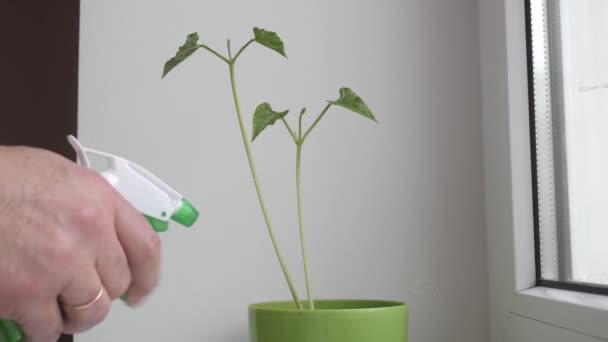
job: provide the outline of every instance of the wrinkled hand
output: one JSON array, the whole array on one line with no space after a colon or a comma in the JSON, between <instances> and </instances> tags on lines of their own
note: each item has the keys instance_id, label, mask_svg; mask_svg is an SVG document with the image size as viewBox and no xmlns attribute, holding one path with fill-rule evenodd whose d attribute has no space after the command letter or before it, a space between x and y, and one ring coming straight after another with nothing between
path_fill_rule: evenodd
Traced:
<instances>
[{"instance_id":1,"label":"wrinkled hand","mask_svg":"<svg viewBox=\"0 0 608 342\"><path fill-rule=\"evenodd\" d=\"M92 328L107 316L112 301L126 293L130 305L137 305L157 286L160 270L160 240L145 219L98 174L46 150L24 147L0 147L0 317L18 322L31 342L55 342L61 333L78 333ZM96 299L103 287L101 297L89 307L77 308Z\"/></svg>"}]
</instances>

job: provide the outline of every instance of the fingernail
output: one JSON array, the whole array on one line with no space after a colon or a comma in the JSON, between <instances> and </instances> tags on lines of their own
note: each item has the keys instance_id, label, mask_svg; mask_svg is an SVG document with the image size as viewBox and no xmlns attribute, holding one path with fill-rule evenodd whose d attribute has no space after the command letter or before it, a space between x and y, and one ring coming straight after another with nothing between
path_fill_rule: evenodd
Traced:
<instances>
[{"instance_id":1,"label":"fingernail","mask_svg":"<svg viewBox=\"0 0 608 342\"><path fill-rule=\"evenodd\" d=\"M124 295L126 303L132 308L137 308L143 305L147 299L147 296L139 296L141 297L131 295L131 296Z\"/></svg>"}]
</instances>

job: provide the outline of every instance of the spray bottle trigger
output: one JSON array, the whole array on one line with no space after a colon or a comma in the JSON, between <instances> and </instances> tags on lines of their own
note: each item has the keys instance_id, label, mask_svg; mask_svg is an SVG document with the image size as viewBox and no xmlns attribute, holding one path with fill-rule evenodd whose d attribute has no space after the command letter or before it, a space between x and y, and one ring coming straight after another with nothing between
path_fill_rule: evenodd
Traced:
<instances>
[{"instance_id":1,"label":"spray bottle trigger","mask_svg":"<svg viewBox=\"0 0 608 342\"><path fill-rule=\"evenodd\" d=\"M148 215L143 214L143 215L148 222L156 232L164 232L168 230L169 223L167 221L163 221Z\"/></svg>"},{"instance_id":2,"label":"spray bottle trigger","mask_svg":"<svg viewBox=\"0 0 608 342\"><path fill-rule=\"evenodd\" d=\"M19 342L24 340L24 335L19 326L15 322L8 320L0 320L0 342Z\"/></svg>"}]
</instances>

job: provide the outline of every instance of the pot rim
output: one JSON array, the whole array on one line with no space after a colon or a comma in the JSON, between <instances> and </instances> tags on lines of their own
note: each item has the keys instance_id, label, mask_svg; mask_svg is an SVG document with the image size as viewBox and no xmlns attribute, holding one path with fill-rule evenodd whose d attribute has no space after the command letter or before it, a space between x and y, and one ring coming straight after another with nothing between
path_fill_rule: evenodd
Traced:
<instances>
[{"instance_id":1,"label":"pot rim","mask_svg":"<svg viewBox=\"0 0 608 342\"><path fill-rule=\"evenodd\" d=\"M254 311L263 312L303 313L308 314L334 312L363 312L378 311L394 309L407 309L408 305L404 302L392 300L378 299L347 299L349 298L339 299L315 299L314 304L331 303L341 303L362 304L367 303L367 305L363 305L359 307L333 308L323 308L312 310L300 310L296 308L273 307L274 305L289 304L293 304L293 300L283 300L259 302L250 304L249 309ZM307 300L301 300L302 304L307 304Z\"/></svg>"}]
</instances>

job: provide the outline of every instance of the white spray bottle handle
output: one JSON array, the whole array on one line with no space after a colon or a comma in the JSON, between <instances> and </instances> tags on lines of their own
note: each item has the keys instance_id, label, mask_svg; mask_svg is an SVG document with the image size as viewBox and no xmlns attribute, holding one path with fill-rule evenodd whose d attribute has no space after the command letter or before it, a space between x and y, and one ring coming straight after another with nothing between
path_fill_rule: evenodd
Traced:
<instances>
[{"instance_id":1,"label":"white spray bottle handle","mask_svg":"<svg viewBox=\"0 0 608 342\"><path fill-rule=\"evenodd\" d=\"M168 221L172 219L181 224L188 227L194 223L198 217L198 213L183 196L150 172L137 164L120 157L104 152L86 148L74 137L70 135L68 140L75 150L80 164L91 169L91 165L88 155L100 157L108 161L108 168L98 172L139 211L143 214L157 231L165 231L168 227Z\"/></svg>"}]
</instances>

